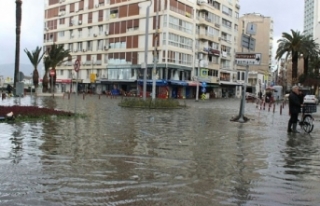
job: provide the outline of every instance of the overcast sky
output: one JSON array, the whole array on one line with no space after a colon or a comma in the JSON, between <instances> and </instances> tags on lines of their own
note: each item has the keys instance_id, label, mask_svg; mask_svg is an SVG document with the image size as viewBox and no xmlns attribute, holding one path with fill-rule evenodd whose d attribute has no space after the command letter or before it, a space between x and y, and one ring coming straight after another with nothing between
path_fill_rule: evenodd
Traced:
<instances>
[{"instance_id":1,"label":"overcast sky","mask_svg":"<svg viewBox=\"0 0 320 206\"><path fill-rule=\"evenodd\" d=\"M270 16L274 21L274 41L276 42L281 36L282 32L290 32L290 29L298 30L302 32L303 30L303 15L304 1L302 0L240 0L240 11L241 15L247 13L259 13L265 16ZM44 0L23 0L22 9L22 18L21 45L20 63L24 63L29 64L26 54L22 51L26 48L33 51L38 46L42 46L43 32L43 16ZM14 63L15 49L15 0L0 0L0 12L3 16L0 19L0 64L7 64ZM4 18L4 13L7 16Z\"/></svg>"}]
</instances>

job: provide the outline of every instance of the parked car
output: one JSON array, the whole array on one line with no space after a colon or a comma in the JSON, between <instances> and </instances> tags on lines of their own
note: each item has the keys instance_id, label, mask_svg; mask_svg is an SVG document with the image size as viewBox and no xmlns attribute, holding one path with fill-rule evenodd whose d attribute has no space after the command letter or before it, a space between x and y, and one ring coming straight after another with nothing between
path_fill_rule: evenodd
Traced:
<instances>
[{"instance_id":1,"label":"parked car","mask_svg":"<svg viewBox=\"0 0 320 206\"><path fill-rule=\"evenodd\" d=\"M315 95L305 95L304 100L303 104L304 103L313 103L318 105L319 104L319 100L317 99Z\"/></svg>"}]
</instances>

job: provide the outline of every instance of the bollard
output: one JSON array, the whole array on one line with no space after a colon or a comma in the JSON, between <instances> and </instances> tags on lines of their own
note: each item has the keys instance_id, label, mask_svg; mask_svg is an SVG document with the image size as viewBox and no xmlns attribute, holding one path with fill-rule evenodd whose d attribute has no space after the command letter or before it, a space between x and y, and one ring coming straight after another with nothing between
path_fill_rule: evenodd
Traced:
<instances>
[{"instance_id":1,"label":"bollard","mask_svg":"<svg viewBox=\"0 0 320 206\"><path fill-rule=\"evenodd\" d=\"M280 105L280 115L282 115L282 107Z\"/></svg>"},{"instance_id":2,"label":"bollard","mask_svg":"<svg viewBox=\"0 0 320 206\"><path fill-rule=\"evenodd\" d=\"M263 110L265 110L265 101L263 104Z\"/></svg>"},{"instance_id":3,"label":"bollard","mask_svg":"<svg viewBox=\"0 0 320 206\"><path fill-rule=\"evenodd\" d=\"M275 113L275 104L273 104L273 113Z\"/></svg>"},{"instance_id":4,"label":"bollard","mask_svg":"<svg viewBox=\"0 0 320 206\"><path fill-rule=\"evenodd\" d=\"M85 98L85 94L83 92L83 101Z\"/></svg>"},{"instance_id":5,"label":"bollard","mask_svg":"<svg viewBox=\"0 0 320 206\"><path fill-rule=\"evenodd\" d=\"M270 112L270 105L268 108L268 112Z\"/></svg>"}]
</instances>

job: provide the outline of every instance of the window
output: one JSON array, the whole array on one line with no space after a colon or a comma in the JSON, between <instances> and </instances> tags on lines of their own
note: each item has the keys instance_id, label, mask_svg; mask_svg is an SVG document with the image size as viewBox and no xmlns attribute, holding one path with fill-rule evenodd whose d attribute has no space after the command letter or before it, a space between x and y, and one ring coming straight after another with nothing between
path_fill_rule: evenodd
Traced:
<instances>
[{"instance_id":1,"label":"window","mask_svg":"<svg viewBox=\"0 0 320 206\"><path fill-rule=\"evenodd\" d=\"M192 49L193 42L192 39L185 37L177 35L178 34L169 33L169 45L170 45L186 49Z\"/></svg>"},{"instance_id":2,"label":"window","mask_svg":"<svg viewBox=\"0 0 320 206\"><path fill-rule=\"evenodd\" d=\"M81 37L82 35L82 29L78 29L78 37Z\"/></svg>"},{"instance_id":3,"label":"window","mask_svg":"<svg viewBox=\"0 0 320 206\"><path fill-rule=\"evenodd\" d=\"M88 51L92 51L92 41L87 41L87 49Z\"/></svg>"},{"instance_id":4,"label":"window","mask_svg":"<svg viewBox=\"0 0 320 206\"><path fill-rule=\"evenodd\" d=\"M78 51L82 51L82 42L78 42L77 45L77 49Z\"/></svg>"},{"instance_id":5,"label":"window","mask_svg":"<svg viewBox=\"0 0 320 206\"><path fill-rule=\"evenodd\" d=\"M74 37L73 30L70 30L69 34L70 32L70 38L73 38Z\"/></svg>"},{"instance_id":6,"label":"window","mask_svg":"<svg viewBox=\"0 0 320 206\"><path fill-rule=\"evenodd\" d=\"M64 31L60 31L59 33L58 31L59 37L64 37Z\"/></svg>"},{"instance_id":7,"label":"window","mask_svg":"<svg viewBox=\"0 0 320 206\"><path fill-rule=\"evenodd\" d=\"M102 35L103 33L103 25L99 25L98 27L99 33L99 35Z\"/></svg>"},{"instance_id":8,"label":"window","mask_svg":"<svg viewBox=\"0 0 320 206\"><path fill-rule=\"evenodd\" d=\"M192 23L187 22L178 18L171 16L169 16L169 28L170 28L184 32L190 34L192 34L193 30L193 26ZM167 16L164 16L164 26L168 25L167 24Z\"/></svg>"},{"instance_id":9,"label":"window","mask_svg":"<svg viewBox=\"0 0 320 206\"><path fill-rule=\"evenodd\" d=\"M68 49L71 53L73 50L73 43L69 43L68 45Z\"/></svg>"},{"instance_id":10,"label":"window","mask_svg":"<svg viewBox=\"0 0 320 206\"><path fill-rule=\"evenodd\" d=\"M232 27L232 22L229 21L225 19L222 19L222 24L223 26L228 28L231 29Z\"/></svg>"},{"instance_id":11,"label":"window","mask_svg":"<svg viewBox=\"0 0 320 206\"><path fill-rule=\"evenodd\" d=\"M60 71L60 75L63 76L64 70L61 69Z\"/></svg>"},{"instance_id":12,"label":"window","mask_svg":"<svg viewBox=\"0 0 320 206\"><path fill-rule=\"evenodd\" d=\"M102 50L103 48L103 40L97 40L97 50Z\"/></svg>"},{"instance_id":13,"label":"window","mask_svg":"<svg viewBox=\"0 0 320 206\"><path fill-rule=\"evenodd\" d=\"M88 36L92 36L92 27L88 27Z\"/></svg>"}]
</instances>

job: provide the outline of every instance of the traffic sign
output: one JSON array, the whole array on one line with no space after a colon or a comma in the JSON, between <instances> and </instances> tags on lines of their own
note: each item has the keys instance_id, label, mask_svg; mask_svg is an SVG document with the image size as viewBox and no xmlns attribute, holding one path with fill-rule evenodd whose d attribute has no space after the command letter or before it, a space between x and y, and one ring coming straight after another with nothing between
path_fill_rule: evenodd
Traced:
<instances>
[{"instance_id":1,"label":"traffic sign","mask_svg":"<svg viewBox=\"0 0 320 206\"><path fill-rule=\"evenodd\" d=\"M247 22L246 33L246 34L253 35L255 35L257 30L257 24L253 23L254 22L249 22L248 24Z\"/></svg>"},{"instance_id":2,"label":"traffic sign","mask_svg":"<svg viewBox=\"0 0 320 206\"><path fill-rule=\"evenodd\" d=\"M74 64L74 69L77 73L80 69L80 62L77 58Z\"/></svg>"},{"instance_id":3,"label":"traffic sign","mask_svg":"<svg viewBox=\"0 0 320 206\"><path fill-rule=\"evenodd\" d=\"M243 34L242 33L241 44L242 42L242 47L246 48L250 50L254 50L255 48L255 44L256 40L250 36Z\"/></svg>"},{"instance_id":4,"label":"traffic sign","mask_svg":"<svg viewBox=\"0 0 320 206\"><path fill-rule=\"evenodd\" d=\"M261 61L261 53L236 53L236 64L241 65L260 65Z\"/></svg>"},{"instance_id":5,"label":"traffic sign","mask_svg":"<svg viewBox=\"0 0 320 206\"><path fill-rule=\"evenodd\" d=\"M50 71L50 76L54 76L55 74L55 72L52 68Z\"/></svg>"}]
</instances>

